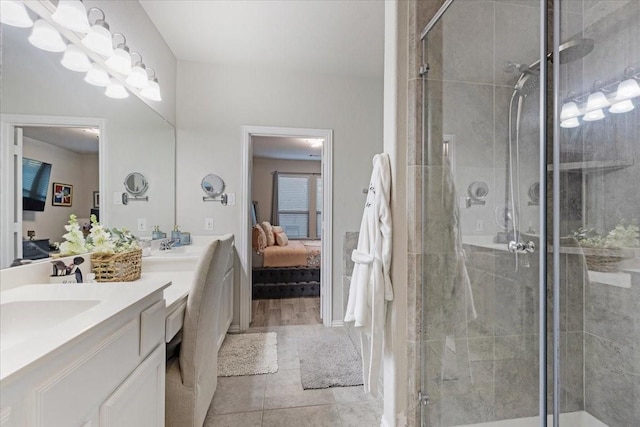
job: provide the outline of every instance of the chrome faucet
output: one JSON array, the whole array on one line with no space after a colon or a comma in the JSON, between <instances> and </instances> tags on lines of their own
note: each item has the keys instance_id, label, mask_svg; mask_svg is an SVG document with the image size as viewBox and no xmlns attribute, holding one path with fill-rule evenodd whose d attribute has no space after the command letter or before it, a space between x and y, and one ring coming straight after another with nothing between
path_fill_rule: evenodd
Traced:
<instances>
[{"instance_id":1,"label":"chrome faucet","mask_svg":"<svg viewBox=\"0 0 640 427\"><path fill-rule=\"evenodd\" d=\"M160 250L162 251L171 250L174 245L180 242L180 239L163 239L160 243Z\"/></svg>"}]
</instances>

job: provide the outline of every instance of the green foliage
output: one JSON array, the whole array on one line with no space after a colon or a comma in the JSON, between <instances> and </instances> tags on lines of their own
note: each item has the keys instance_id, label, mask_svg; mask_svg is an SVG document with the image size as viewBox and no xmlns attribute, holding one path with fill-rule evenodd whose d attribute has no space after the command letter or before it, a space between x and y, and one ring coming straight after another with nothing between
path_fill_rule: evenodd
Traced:
<instances>
[{"instance_id":1,"label":"green foliage","mask_svg":"<svg viewBox=\"0 0 640 427\"><path fill-rule=\"evenodd\" d=\"M628 224L623 220L618 223L614 228L605 235L601 235L593 229L580 228L573 233L573 237L584 247L595 248L609 248L632 247L640 246L640 228L634 222Z\"/></svg>"}]
</instances>

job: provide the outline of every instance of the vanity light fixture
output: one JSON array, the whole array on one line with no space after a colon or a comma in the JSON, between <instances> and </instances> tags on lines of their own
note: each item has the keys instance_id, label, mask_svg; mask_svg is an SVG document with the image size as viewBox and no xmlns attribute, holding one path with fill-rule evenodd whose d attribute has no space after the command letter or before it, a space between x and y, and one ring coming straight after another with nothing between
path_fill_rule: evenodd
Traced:
<instances>
[{"instance_id":1,"label":"vanity light fixture","mask_svg":"<svg viewBox=\"0 0 640 427\"><path fill-rule=\"evenodd\" d=\"M635 108L633 103L631 99L628 99L614 104L608 111L615 114L624 113L631 111Z\"/></svg>"},{"instance_id":2,"label":"vanity light fixture","mask_svg":"<svg viewBox=\"0 0 640 427\"><path fill-rule=\"evenodd\" d=\"M106 96L112 98L117 99L121 99L128 98L129 94L125 87L115 79L111 78L109 83L106 88L105 93Z\"/></svg>"},{"instance_id":3,"label":"vanity light fixture","mask_svg":"<svg viewBox=\"0 0 640 427\"><path fill-rule=\"evenodd\" d=\"M28 39L31 44L43 50L53 52L62 52L66 50L66 45L59 32L47 21L43 19L38 19L33 26L32 32Z\"/></svg>"},{"instance_id":4,"label":"vanity light fixture","mask_svg":"<svg viewBox=\"0 0 640 427\"><path fill-rule=\"evenodd\" d=\"M640 96L640 86L637 81L633 78L629 78L629 79L621 81L618 85L615 100L618 101L634 98Z\"/></svg>"},{"instance_id":5,"label":"vanity light fixture","mask_svg":"<svg viewBox=\"0 0 640 427\"><path fill-rule=\"evenodd\" d=\"M603 109L601 108L609 107L611 104L606 97L602 91L598 91L594 93L591 93L588 97L587 103L585 111L587 113Z\"/></svg>"},{"instance_id":6,"label":"vanity light fixture","mask_svg":"<svg viewBox=\"0 0 640 427\"><path fill-rule=\"evenodd\" d=\"M110 82L110 78L107 72L98 65L93 62L90 69L87 73L84 79L87 83L95 86L104 87L108 86Z\"/></svg>"},{"instance_id":7,"label":"vanity light fixture","mask_svg":"<svg viewBox=\"0 0 640 427\"><path fill-rule=\"evenodd\" d=\"M580 111L576 103L577 102L568 102L564 104L563 105L561 111L560 117L561 121L565 121L580 116Z\"/></svg>"},{"instance_id":8,"label":"vanity light fixture","mask_svg":"<svg viewBox=\"0 0 640 427\"><path fill-rule=\"evenodd\" d=\"M2 0L0 3L0 22L7 25L23 28L30 28L35 24L29 15L23 2L18 0Z\"/></svg>"},{"instance_id":9,"label":"vanity light fixture","mask_svg":"<svg viewBox=\"0 0 640 427\"><path fill-rule=\"evenodd\" d=\"M145 65L143 64L141 54L134 52L130 55L136 55L140 57L140 60L134 64L129 75L126 80L127 83L137 89L141 89L145 88L149 86L149 80L147 74Z\"/></svg>"},{"instance_id":10,"label":"vanity light fixture","mask_svg":"<svg viewBox=\"0 0 640 427\"><path fill-rule=\"evenodd\" d=\"M102 18L97 20L92 24L90 29L86 36L82 40L82 44L91 50L105 57L109 57L113 54L112 37L109 28L109 26L105 20L105 14L101 9L93 7L88 10L88 15L95 10L101 12Z\"/></svg>"},{"instance_id":11,"label":"vanity light fixture","mask_svg":"<svg viewBox=\"0 0 640 427\"><path fill-rule=\"evenodd\" d=\"M147 87L141 89L140 95L150 100L159 102L161 101L160 88L157 77L155 75L155 70L151 68L146 69L153 74L149 79L149 83Z\"/></svg>"},{"instance_id":12,"label":"vanity light fixture","mask_svg":"<svg viewBox=\"0 0 640 427\"><path fill-rule=\"evenodd\" d=\"M113 54L104 62L110 69L119 73L123 75L128 76L131 71L132 67L131 63L132 61L130 52L129 48L126 44L126 39L124 35L120 33L114 33L113 38L119 36L123 39L122 43L117 44L114 49Z\"/></svg>"},{"instance_id":13,"label":"vanity light fixture","mask_svg":"<svg viewBox=\"0 0 640 427\"><path fill-rule=\"evenodd\" d=\"M91 62L87 56L80 48L73 44L69 44L66 48L61 63L64 67L72 71L81 72L88 72L91 68Z\"/></svg>"},{"instance_id":14,"label":"vanity light fixture","mask_svg":"<svg viewBox=\"0 0 640 427\"><path fill-rule=\"evenodd\" d=\"M584 122L585 121L595 121L603 119L605 116L603 111L601 108L586 113L583 117Z\"/></svg>"},{"instance_id":15,"label":"vanity light fixture","mask_svg":"<svg viewBox=\"0 0 640 427\"><path fill-rule=\"evenodd\" d=\"M91 27L88 20L87 11L81 0L59 0L57 8L51 17L56 23L70 30L81 33L87 33L90 31Z\"/></svg>"}]
</instances>

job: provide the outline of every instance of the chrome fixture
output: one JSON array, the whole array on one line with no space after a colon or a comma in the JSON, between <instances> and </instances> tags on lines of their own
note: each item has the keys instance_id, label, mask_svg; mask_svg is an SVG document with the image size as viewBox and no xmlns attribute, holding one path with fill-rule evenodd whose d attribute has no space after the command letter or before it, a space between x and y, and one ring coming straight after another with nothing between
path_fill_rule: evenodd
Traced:
<instances>
[{"instance_id":1,"label":"chrome fixture","mask_svg":"<svg viewBox=\"0 0 640 427\"><path fill-rule=\"evenodd\" d=\"M508 249L510 253L533 253L535 250L535 244L531 241L525 242L527 243L521 242L517 242L513 240L508 243Z\"/></svg>"},{"instance_id":2,"label":"chrome fixture","mask_svg":"<svg viewBox=\"0 0 640 427\"><path fill-rule=\"evenodd\" d=\"M468 196L466 198L466 207L469 208L473 205L486 205L486 198L489 192L489 188L486 182L482 181L475 181L468 186L467 191Z\"/></svg>"}]
</instances>

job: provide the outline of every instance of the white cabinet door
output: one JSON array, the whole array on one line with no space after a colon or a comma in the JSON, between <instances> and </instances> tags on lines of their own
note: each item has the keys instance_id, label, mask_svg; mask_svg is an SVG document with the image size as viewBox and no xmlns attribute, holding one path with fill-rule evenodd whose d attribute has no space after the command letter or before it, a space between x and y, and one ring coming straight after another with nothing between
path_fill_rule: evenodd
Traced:
<instances>
[{"instance_id":1,"label":"white cabinet door","mask_svg":"<svg viewBox=\"0 0 640 427\"><path fill-rule=\"evenodd\" d=\"M100 427L163 427L164 425L165 381L165 346L162 342L133 372L100 407Z\"/></svg>"}]
</instances>

